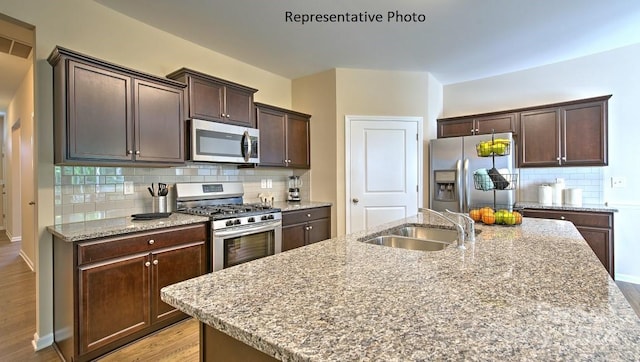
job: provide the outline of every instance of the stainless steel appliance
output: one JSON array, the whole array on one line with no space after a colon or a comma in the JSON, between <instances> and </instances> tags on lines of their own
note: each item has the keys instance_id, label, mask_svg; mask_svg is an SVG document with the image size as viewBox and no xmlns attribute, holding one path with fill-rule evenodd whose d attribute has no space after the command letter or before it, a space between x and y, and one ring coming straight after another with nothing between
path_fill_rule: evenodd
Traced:
<instances>
[{"instance_id":1,"label":"stainless steel appliance","mask_svg":"<svg viewBox=\"0 0 640 362\"><path fill-rule=\"evenodd\" d=\"M514 165L513 151L507 155L495 157L495 166L493 162L493 157L478 157L476 145L484 141L492 140L492 135L475 135L477 136L458 137L435 139L430 141L430 185L429 189L430 197L430 208L439 211L449 210L459 212L468 212L471 206L480 205L494 205L513 206L515 199L515 190L501 190L489 191L477 190L474 186L474 171L481 169L490 169L494 167L507 173L513 173ZM501 133L493 135L497 139L508 139L510 143L510 150L514 150L512 133Z\"/></svg>"},{"instance_id":2,"label":"stainless steel appliance","mask_svg":"<svg viewBox=\"0 0 640 362\"><path fill-rule=\"evenodd\" d=\"M195 161L230 163L259 163L259 130L254 128L250 128L227 124L196 119L190 120L190 160Z\"/></svg>"},{"instance_id":3,"label":"stainless steel appliance","mask_svg":"<svg viewBox=\"0 0 640 362\"><path fill-rule=\"evenodd\" d=\"M281 252L282 248L282 233L281 210L265 204L243 204L243 183L230 183L179 183L175 184L176 194L176 212L208 216L211 218L212 232L212 266L215 271Z\"/></svg>"},{"instance_id":4,"label":"stainless steel appliance","mask_svg":"<svg viewBox=\"0 0 640 362\"><path fill-rule=\"evenodd\" d=\"M300 187L302 186L302 182L299 176L289 176L288 201L293 202L298 202L301 200L300 197Z\"/></svg>"}]
</instances>

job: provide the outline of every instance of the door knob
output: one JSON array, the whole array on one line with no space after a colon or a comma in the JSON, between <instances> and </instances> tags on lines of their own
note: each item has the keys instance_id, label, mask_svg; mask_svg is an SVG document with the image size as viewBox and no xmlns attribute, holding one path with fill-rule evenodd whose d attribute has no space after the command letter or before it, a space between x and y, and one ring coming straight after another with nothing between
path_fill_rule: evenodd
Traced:
<instances>
[{"instance_id":1,"label":"door knob","mask_svg":"<svg viewBox=\"0 0 640 362\"><path fill-rule=\"evenodd\" d=\"M359 202L359 199L357 198L353 198L352 201L355 205L356 204Z\"/></svg>"}]
</instances>

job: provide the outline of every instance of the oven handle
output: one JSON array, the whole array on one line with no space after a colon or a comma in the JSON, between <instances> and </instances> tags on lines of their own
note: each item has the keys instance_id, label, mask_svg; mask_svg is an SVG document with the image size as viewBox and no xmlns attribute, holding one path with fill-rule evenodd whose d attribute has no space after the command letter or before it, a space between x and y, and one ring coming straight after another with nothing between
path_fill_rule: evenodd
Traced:
<instances>
[{"instance_id":1,"label":"oven handle","mask_svg":"<svg viewBox=\"0 0 640 362\"><path fill-rule=\"evenodd\" d=\"M215 237L227 237L229 236L238 237L265 231L269 231L274 229L281 225L281 220L276 222L271 222L267 224L262 224L259 226L247 228L238 229L226 231L213 231Z\"/></svg>"}]
</instances>

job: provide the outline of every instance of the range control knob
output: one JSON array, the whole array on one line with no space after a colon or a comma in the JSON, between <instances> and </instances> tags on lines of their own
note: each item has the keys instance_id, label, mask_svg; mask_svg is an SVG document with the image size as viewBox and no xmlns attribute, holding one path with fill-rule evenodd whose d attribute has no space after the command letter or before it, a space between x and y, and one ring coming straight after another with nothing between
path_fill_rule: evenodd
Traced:
<instances>
[{"instance_id":1,"label":"range control knob","mask_svg":"<svg viewBox=\"0 0 640 362\"><path fill-rule=\"evenodd\" d=\"M229 221L226 221L225 225L227 226L231 226L233 225L233 221L231 220L227 220Z\"/></svg>"},{"instance_id":2,"label":"range control knob","mask_svg":"<svg viewBox=\"0 0 640 362\"><path fill-rule=\"evenodd\" d=\"M246 221L251 222L255 222L255 218L253 217L251 217Z\"/></svg>"},{"instance_id":3,"label":"range control knob","mask_svg":"<svg viewBox=\"0 0 640 362\"><path fill-rule=\"evenodd\" d=\"M263 221L268 219L266 215L263 215L261 218L262 222Z\"/></svg>"},{"instance_id":4,"label":"range control knob","mask_svg":"<svg viewBox=\"0 0 640 362\"><path fill-rule=\"evenodd\" d=\"M268 217L268 219L272 220L273 218L274 220L274 215L273 214L269 214Z\"/></svg>"},{"instance_id":5,"label":"range control knob","mask_svg":"<svg viewBox=\"0 0 640 362\"><path fill-rule=\"evenodd\" d=\"M240 223L242 222L238 219L237 219L232 222L236 225L242 224Z\"/></svg>"}]
</instances>

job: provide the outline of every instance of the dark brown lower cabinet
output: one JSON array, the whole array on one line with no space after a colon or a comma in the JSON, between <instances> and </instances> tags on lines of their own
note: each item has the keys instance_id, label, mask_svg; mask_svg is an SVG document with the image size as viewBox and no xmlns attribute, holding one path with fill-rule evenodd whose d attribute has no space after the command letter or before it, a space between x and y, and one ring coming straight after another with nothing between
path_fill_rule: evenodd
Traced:
<instances>
[{"instance_id":1,"label":"dark brown lower cabinet","mask_svg":"<svg viewBox=\"0 0 640 362\"><path fill-rule=\"evenodd\" d=\"M564 211L540 209L524 209L524 217L545 218L550 219L567 220L572 222L599 259L613 279L615 277L614 270L614 250L613 227L613 212Z\"/></svg>"},{"instance_id":2,"label":"dark brown lower cabinet","mask_svg":"<svg viewBox=\"0 0 640 362\"><path fill-rule=\"evenodd\" d=\"M331 206L312 208L293 211L284 211L282 217L282 252L313 243L331 238Z\"/></svg>"},{"instance_id":3,"label":"dark brown lower cabinet","mask_svg":"<svg viewBox=\"0 0 640 362\"><path fill-rule=\"evenodd\" d=\"M207 273L207 224L195 224L155 231L77 242L66 242L58 239L54 239L54 338L57 349L66 361L86 361L94 359L145 335L183 319L187 316L161 300L160 289L165 286Z\"/></svg>"}]
</instances>

